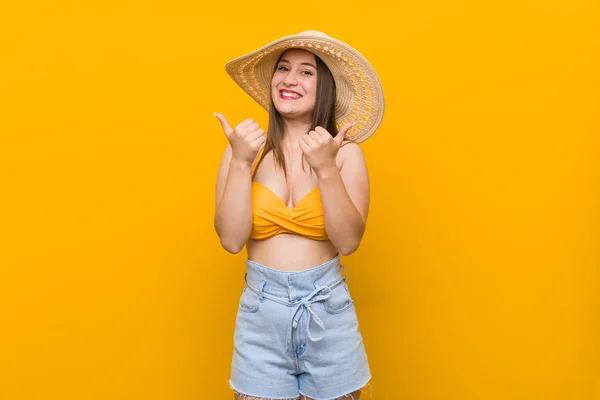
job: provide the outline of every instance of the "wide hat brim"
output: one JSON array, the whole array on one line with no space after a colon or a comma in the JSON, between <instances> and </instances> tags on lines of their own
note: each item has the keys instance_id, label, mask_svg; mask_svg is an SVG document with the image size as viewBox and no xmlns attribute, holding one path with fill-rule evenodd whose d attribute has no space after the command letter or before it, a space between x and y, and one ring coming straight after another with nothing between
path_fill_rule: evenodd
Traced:
<instances>
[{"instance_id":1,"label":"wide hat brim","mask_svg":"<svg viewBox=\"0 0 600 400\"><path fill-rule=\"evenodd\" d=\"M321 58L331 71L336 84L336 93L335 116L338 129L352 121L353 126L346 135L347 139L357 143L364 141L374 133L382 121L385 106L383 92L380 81L374 69L364 56L347 44L318 31L306 31L278 39L257 50L228 62L225 66L226 72L246 93L268 111L271 104L271 81L276 62L284 51L291 48L300 48L311 52Z\"/></svg>"}]
</instances>

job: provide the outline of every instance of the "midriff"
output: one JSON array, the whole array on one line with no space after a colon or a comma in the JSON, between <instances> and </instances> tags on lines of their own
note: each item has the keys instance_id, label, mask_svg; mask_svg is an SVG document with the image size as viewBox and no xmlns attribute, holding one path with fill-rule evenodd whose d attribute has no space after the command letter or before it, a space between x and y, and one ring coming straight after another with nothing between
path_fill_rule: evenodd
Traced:
<instances>
[{"instance_id":1,"label":"midriff","mask_svg":"<svg viewBox=\"0 0 600 400\"><path fill-rule=\"evenodd\" d=\"M292 271L297 272L309 269L324 263L334 258L337 254L337 250L329 240L321 241L317 241L295 234L279 234L269 238L260 240L249 240L246 245L249 259L270 268L285 271Z\"/></svg>"}]
</instances>

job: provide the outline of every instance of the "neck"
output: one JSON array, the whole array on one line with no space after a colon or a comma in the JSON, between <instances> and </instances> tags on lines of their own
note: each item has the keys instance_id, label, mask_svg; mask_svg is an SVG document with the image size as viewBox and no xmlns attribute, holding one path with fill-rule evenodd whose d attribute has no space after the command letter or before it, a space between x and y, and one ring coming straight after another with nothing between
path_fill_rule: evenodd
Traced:
<instances>
[{"instance_id":1,"label":"neck","mask_svg":"<svg viewBox=\"0 0 600 400\"><path fill-rule=\"evenodd\" d=\"M308 120L292 120L284 119L284 134L283 141L289 149L293 149L299 146L299 143L303 136L307 134L310 130L312 123Z\"/></svg>"}]
</instances>

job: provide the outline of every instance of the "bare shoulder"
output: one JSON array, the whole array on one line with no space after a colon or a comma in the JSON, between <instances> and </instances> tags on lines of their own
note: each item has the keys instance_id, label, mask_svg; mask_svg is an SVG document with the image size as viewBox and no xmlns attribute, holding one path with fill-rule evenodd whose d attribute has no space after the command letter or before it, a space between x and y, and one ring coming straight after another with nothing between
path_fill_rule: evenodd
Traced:
<instances>
[{"instance_id":1,"label":"bare shoulder","mask_svg":"<svg viewBox=\"0 0 600 400\"><path fill-rule=\"evenodd\" d=\"M344 141L341 147L338 152L337 158L338 164L340 168L346 163L351 165L362 164L364 165L366 163L365 159L364 154L361 148L357 143L349 141Z\"/></svg>"}]
</instances>

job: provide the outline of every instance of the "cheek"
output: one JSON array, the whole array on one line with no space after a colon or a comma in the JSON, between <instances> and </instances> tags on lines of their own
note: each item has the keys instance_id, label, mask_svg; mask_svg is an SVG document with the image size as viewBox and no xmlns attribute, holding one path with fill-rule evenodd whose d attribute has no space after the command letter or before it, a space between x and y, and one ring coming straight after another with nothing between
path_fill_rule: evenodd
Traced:
<instances>
[{"instance_id":1,"label":"cheek","mask_svg":"<svg viewBox=\"0 0 600 400\"><path fill-rule=\"evenodd\" d=\"M277 76L278 75L274 75L271 81L271 89L274 90L275 90L276 86L279 84L280 80Z\"/></svg>"},{"instance_id":2,"label":"cheek","mask_svg":"<svg viewBox=\"0 0 600 400\"><path fill-rule=\"evenodd\" d=\"M313 101L313 104L316 100L316 87L315 87L311 89L311 93L310 98L312 103Z\"/></svg>"},{"instance_id":3,"label":"cheek","mask_svg":"<svg viewBox=\"0 0 600 400\"><path fill-rule=\"evenodd\" d=\"M312 98L314 98L316 97L317 87L316 80L315 82L311 82L309 86L309 91L311 95Z\"/></svg>"}]
</instances>

